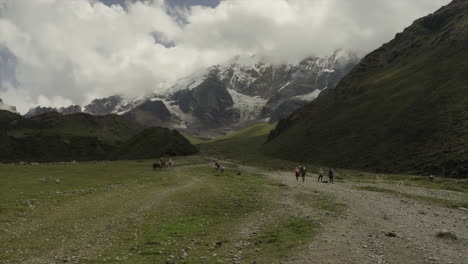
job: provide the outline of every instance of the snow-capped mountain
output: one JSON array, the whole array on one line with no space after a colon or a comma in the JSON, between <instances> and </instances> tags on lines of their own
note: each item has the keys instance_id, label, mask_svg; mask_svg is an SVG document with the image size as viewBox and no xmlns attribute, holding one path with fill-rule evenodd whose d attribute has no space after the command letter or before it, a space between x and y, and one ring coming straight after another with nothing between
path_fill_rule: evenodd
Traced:
<instances>
[{"instance_id":1,"label":"snow-capped mountain","mask_svg":"<svg viewBox=\"0 0 468 264\"><path fill-rule=\"evenodd\" d=\"M83 112L95 115L117 114L122 115L146 125L164 126L182 129L195 134L206 136L218 135L255 122L266 121L274 122L285 117L302 106L318 97L324 89L333 89L342 78L359 62L359 58L351 53L338 51L330 56L321 58L317 57L309 57L295 64L273 64L262 58L255 56L246 57L238 56L223 64L213 66L169 84L160 85L155 93L145 95L135 98L125 98L121 96L113 96L106 98L94 100L83 108Z\"/></svg>"},{"instance_id":2,"label":"snow-capped mountain","mask_svg":"<svg viewBox=\"0 0 468 264\"><path fill-rule=\"evenodd\" d=\"M222 129L228 130L263 120L274 122L285 117L305 104L317 98L324 89L333 89L338 83L352 68L360 60L356 55L342 51L338 51L326 58L309 57L296 64L271 64L260 58L254 56L246 58L240 57L234 58L226 64L213 66L201 73L179 80L156 94L152 100L162 100L173 115L183 122L181 126L198 133Z\"/></svg>"},{"instance_id":3,"label":"snow-capped mountain","mask_svg":"<svg viewBox=\"0 0 468 264\"><path fill-rule=\"evenodd\" d=\"M5 110L10 112L17 113L16 107L12 106L10 106L6 104L1 100L3 99L0 99L0 110Z\"/></svg>"}]
</instances>

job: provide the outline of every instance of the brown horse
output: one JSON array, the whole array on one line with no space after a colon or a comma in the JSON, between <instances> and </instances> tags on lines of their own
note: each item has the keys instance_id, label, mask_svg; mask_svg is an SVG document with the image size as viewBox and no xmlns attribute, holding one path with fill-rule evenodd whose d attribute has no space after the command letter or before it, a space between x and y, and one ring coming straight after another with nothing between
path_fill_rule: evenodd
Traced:
<instances>
[{"instance_id":1,"label":"brown horse","mask_svg":"<svg viewBox=\"0 0 468 264\"><path fill-rule=\"evenodd\" d=\"M152 165L153 169L154 170L163 168L163 166L161 162L157 162Z\"/></svg>"}]
</instances>

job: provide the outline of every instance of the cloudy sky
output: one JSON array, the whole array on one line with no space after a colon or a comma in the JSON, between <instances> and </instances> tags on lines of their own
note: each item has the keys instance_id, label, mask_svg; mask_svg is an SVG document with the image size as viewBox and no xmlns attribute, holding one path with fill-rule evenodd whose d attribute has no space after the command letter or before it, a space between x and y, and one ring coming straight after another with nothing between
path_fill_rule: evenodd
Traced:
<instances>
[{"instance_id":1,"label":"cloudy sky","mask_svg":"<svg viewBox=\"0 0 468 264\"><path fill-rule=\"evenodd\" d=\"M260 54L276 62L293 62L310 55L324 56L339 48L366 53L386 42L416 19L430 13L447 4L449 0L241 0L44 0L0 0L0 97L8 104L17 106L23 114L30 107L37 105L58 107L73 104L85 104L93 99L116 94L138 96L155 90L158 84L173 80L214 64L220 63L236 55Z\"/></svg>"}]
</instances>

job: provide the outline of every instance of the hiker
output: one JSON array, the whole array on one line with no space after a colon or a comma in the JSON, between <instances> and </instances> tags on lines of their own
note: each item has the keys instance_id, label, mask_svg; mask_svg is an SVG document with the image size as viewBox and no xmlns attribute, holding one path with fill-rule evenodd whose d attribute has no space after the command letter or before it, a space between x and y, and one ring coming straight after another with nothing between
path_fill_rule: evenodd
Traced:
<instances>
[{"instance_id":1,"label":"hiker","mask_svg":"<svg viewBox=\"0 0 468 264\"><path fill-rule=\"evenodd\" d=\"M295 173L296 180L298 181L300 174L300 172L299 167L296 167L294 171Z\"/></svg>"},{"instance_id":2,"label":"hiker","mask_svg":"<svg viewBox=\"0 0 468 264\"><path fill-rule=\"evenodd\" d=\"M322 168L321 169L320 167L319 172L318 182L323 182L323 176L324 172Z\"/></svg>"},{"instance_id":3,"label":"hiker","mask_svg":"<svg viewBox=\"0 0 468 264\"><path fill-rule=\"evenodd\" d=\"M332 183L333 185L334 181L334 173L335 173L333 169L331 168L329 168L329 173L328 171L329 177L329 183Z\"/></svg>"},{"instance_id":4,"label":"hiker","mask_svg":"<svg viewBox=\"0 0 468 264\"><path fill-rule=\"evenodd\" d=\"M304 183L305 181L306 172L306 168L304 165L301 169L301 176Z\"/></svg>"}]
</instances>

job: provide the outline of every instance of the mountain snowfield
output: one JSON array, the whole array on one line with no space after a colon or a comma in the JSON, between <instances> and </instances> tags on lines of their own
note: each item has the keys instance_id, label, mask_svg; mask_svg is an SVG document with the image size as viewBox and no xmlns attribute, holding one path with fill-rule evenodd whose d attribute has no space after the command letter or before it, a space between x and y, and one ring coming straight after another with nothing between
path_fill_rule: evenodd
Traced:
<instances>
[{"instance_id":1,"label":"mountain snowfield","mask_svg":"<svg viewBox=\"0 0 468 264\"><path fill-rule=\"evenodd\" d=\"M315 99L326 89L333 89L337 84L359 61L359 57L353 53L340 50L327 57L309 57L295 64L281 64L269 63L267 59L256 56L237 56L223 64L213 66L171 83L159 84L156 92L133 98L127 98L117 95L101 99L96 99L81 109L76 106L61 109L45 108L31 109L29 116L50 111L55 111L67 114L81 111L95 115L117 114L122 115L146 125L162 126L181 129L196 135L207 136L213 136L224 134L249 124L261 121L270 121L275 122Z\"/></svg>"}]
</instances>

